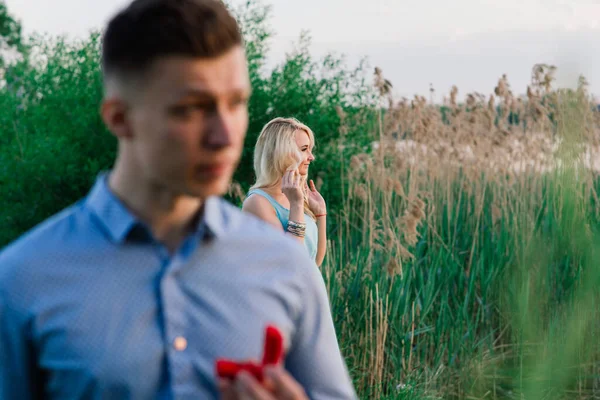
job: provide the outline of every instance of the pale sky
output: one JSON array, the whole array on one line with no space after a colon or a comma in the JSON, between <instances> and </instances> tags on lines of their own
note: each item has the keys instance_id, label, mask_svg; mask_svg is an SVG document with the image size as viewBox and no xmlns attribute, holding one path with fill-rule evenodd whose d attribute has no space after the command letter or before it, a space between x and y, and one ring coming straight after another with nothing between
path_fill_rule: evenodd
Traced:
<instances>
[{"instance_id":1,"label":"pale sky","mask_svg":"<svg viewBox=\"0 0 600 400\"><path fill-rule=\"evenodd\" d=\"M312 53L318 57L332 51L346 55L350 68L365 56L372 67L379 66L392 82L397 95L411 97L415 94L427 95L431 82L439 95L447 94L454 83L461 93L475 91L490 94L502 74L506 73L515 93L524 93L530 79L532 66L537 62L558 65L559 86L573 86L579 74L586 75L593 93L600 96L600 0L388 0L262 0L273 7L270 24L276 35L271 42L270 64L281 61L303 29L309 31L312 38ZM27 33L38 32L84 36L90 29L99 28L128 0L5 0L10 11L21 20ZM230 0L235 6L246 0Z\"/></svg>"}]
</instances>

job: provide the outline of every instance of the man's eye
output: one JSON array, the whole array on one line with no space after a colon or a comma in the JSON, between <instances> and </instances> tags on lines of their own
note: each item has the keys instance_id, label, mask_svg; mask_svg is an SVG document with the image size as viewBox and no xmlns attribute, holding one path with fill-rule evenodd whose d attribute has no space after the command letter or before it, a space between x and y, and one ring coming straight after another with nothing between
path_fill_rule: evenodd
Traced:
<instances>
[{"instance_id":1,"label":"man's eye","mask_svg":"<svg viewBox=\"0 0 600 400\"><path fill-rule=\"evenodd\" d=\"M193 107L188 105L178 105L180 106L175 106L171 108L171 114L175 116L184 116L188 115L193 111Z\"/></svg>"},{"instance_id":2,"label":"man's eye","mask_svg":"<svg viewBox=\"0 0 600 400\"><path fill-rule=\"evenodd\" d=\"M213 106L209 104L197 103L195 104L189 104L173 106L171 109L171 115L178 117L190 117L193 113L198 112L210 111Z\"/></svg>"},{"instance_id":3,"label":"man's eye","mask_svg":"<svg viewBox=\"0 0 600 400\"><path fill-rule=\"evenodd\" d=\"M198 110L198 108L199 108L197 104L180 104L182 105L177 105L172 107L171 110L171 114L175 116L181 116L181 117L190 115L194 112Z\"/></svg>"},{"instance_id":4,"label":"man's eye","mask_svg":"<svg viewBox=\"0 0 600 400\"><path fill-rule=\"evenodd\" d=\"M243 106L247 104L248 102L249 101L245 98L237 98L239 99L235 99L232 103L233 106Z\"/></svg>"}]
</instances>

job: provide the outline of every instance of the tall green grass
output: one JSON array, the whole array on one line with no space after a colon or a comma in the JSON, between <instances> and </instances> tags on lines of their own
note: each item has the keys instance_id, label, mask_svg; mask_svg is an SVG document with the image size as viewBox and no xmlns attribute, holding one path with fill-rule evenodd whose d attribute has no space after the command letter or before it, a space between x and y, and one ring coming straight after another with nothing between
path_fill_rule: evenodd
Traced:
<instances>
[{"instance_id":1,"label":"tall green grass","mask_svg":"<svg viewBox=\"0 0 600 400\"><path fill-rule=\"evenodd\" d=\"M563 140L558 154L563 166L550 172L505 175L492 171L473 171L441 165L421 169L401 166L404 155L384 150L370 157L356 158L346 174L350 184L324 271L341 340L362 398L402 399L407 398L565 399L598 397L598 333L597 295L600 281L597 182L595 173L581 167L579 146L591 126L589 101L582 90L555 94L557 133Z\"/></svg>"}]
</instances>

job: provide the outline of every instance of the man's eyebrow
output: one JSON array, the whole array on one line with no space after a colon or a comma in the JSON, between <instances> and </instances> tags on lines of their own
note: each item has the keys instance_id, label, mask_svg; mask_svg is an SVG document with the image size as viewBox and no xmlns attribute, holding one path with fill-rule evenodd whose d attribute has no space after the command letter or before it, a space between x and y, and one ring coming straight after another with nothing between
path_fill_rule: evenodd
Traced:
<instances>
[{"instance_id":1,"label":"man's eyebrow","mask_svg":"<svg viewBox=\"0 0 600 400\"><path fill-rule=\"evenodd\" d=\"M208 99L214 99L216 96L214 92L207 90L196 88L189 88L181 91L177 93L177 98L194 97L198 97ZM235 89L228 92L227 95L234 97L246 97L251 95L251 90L246 90L241 88L239 89Z\"/></svg>"},{"instance_id":2,"label":"man's eyebrow","mask_svg":"<svg viewBox=\"0 0 600 400\"><path fill-rule=\"evenodd\" d=\"M206 90L199 89L195 88L188 88L177 92L176 98L196 97L200 97L209 99L213 99L215 97L213 92Z\"/></svg>"}]
</instances>

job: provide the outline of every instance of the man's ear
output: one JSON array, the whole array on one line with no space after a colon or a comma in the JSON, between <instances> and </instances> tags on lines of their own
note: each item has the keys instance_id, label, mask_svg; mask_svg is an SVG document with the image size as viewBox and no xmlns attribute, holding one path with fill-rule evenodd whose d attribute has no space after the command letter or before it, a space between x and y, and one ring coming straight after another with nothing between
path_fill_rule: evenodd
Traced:
<instances>
[{"instance_id":1,"label":"man's ear","mask_svg":"<svg viewBox=\"0 0 600 400\"><path fill-rule=\"evenodd\" d=\"M131 127L130 110L127 104L124 100L117 97L113 97L104 99L101 105L100 112L102 118L105 124L112 134L119 139L131 139L133 136L133 131Z\"/></svg>"}]
</instances>

